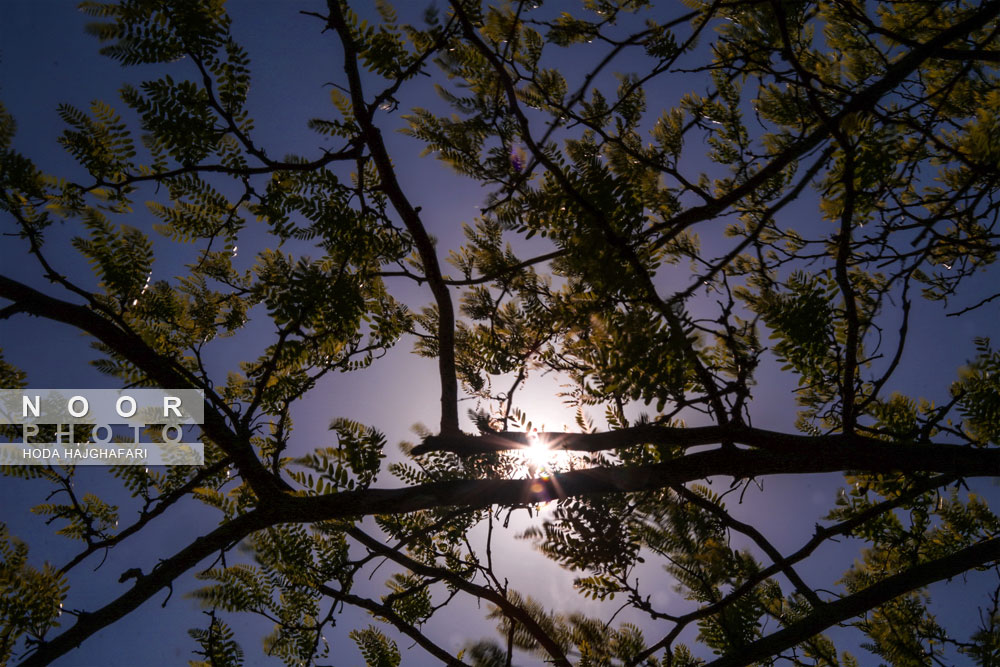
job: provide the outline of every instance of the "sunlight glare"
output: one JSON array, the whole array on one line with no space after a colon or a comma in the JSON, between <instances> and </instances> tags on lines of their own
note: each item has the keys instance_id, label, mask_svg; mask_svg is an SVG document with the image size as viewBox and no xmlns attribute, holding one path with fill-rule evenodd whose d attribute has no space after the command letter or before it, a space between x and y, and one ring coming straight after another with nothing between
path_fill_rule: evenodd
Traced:
<instances>
[{"instance_id":1,"label":"sunlight glare","mask_svg":"<svg viewBox=\"0 0 1000 667\"><path fill-rule=\"evenodd\" d=\"M545 469L550 465L553 453L546 442L538 435L537 430L527 433L528 446L521 451L523 455L526 463L530 466L537 469Z\"/></svg>"}]
</instances>

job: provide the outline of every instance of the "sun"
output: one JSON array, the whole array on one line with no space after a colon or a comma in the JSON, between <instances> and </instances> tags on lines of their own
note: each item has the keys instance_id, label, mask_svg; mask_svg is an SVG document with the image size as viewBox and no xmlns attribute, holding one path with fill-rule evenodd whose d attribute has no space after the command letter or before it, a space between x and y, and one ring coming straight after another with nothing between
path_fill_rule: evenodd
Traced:
<instances>
[{"instance_id":1,"label":"sun","mask_svg":"<svg viewBox=\"0 0 1000 667\"><path fill-rule=\"evenodd\" d=\"M557 473L565 468L568 460L567 453L551 447L548 436L534 429L526 433L527 446L519 450L523 465L525 478L532 480L529 490L538 512L551 512L562 495Z\"/></svg>"},{"instance_id":2,"label":"sun","mask_svg":"<svg viewBox=\"0 0 1000 667\"><path fill-rule=\"evenodd\" d=\"M517 450L525 470L526 476L546 479L551 475L566 470L569 465L570 454L558 447L553 447L553 443L549 440L550 434L540 433L536 429L526 433L527 446Z\"/></svg>"},{"instance_id":3,"label":"sun","mask_svg":"<svg viewBox=\"0 0 1000 667\"><path fill-rule=\"evenodd\" d=\"M528 446L520 451L525 460L526 464L537 469L547 469L552 463L555 453L549 446L545 439L538 434L537 430L527 433Z\"/></svg>"},{"instance_id":4,"label":"sun","mask_svg":"<svg viewBox=\"0 0 1000 667\"><path fill-rule=\"evenodd\" d=\"M514 407L509 417L512 432L519 432L524 439L517 449L511 452L520 470L514 474L528 478L546 478L571 468L571 456L562 445L562 435L568 431L565 421L560 420L559 416L550 411L544 414L539 410L532 415L534 419L529 419L527 414ZM562 428L546 429L547 424L558 424L562 422Z\"/></svg>"}]
</instances>

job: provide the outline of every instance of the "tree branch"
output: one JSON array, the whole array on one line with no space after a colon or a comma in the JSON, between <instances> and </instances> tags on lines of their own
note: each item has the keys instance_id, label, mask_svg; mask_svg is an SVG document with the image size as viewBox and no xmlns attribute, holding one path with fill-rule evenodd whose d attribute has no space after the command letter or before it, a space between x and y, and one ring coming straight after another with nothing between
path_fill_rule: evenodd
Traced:
<instances>
[{"instance_id":1,"label":"tree branch","mask_svg":"<svg viewBox=\"0 0 1000 667\"><path fill-rule=\"evenodd\" d=\"M225 523L208 534L196 539L172 557L159 562L149 574L138 576L133 588L94 612L79 614L76 622L72 627L53 639L40 644L30 656L20 663L20 667L40 667L48 664L78 646L93 634L122 618L134 610L160 590L170 585L176 578L211 554L240 540L257 530L262 529L274 523L270 513L260 510L255 510Z\"/></svg>"},{"instance_id":2,"label":"tree branch","mask_svg":"<svg viewBox=\"0 0 1000 667\"><path fill-rule=\"evenodd\" d=\"M406 621L395 612L390 605L380 604L372 600L346 592L336 590L327 585L321 585L317 589L334 599L367 610L375 615L383 618L412 639L429 653L444 664L454 667L467 667L467 664L452 655L426 637L420 630Z\"/></svg>"},{"instance_id":3,"label":"tree branch","mask_svg":"<svg viewBox=\"0 0 1000 667\"><path fill-rule=\"evenodd\" d=\"M980 8L962 21L942 31L938 35L924 43L918 45L895 62L881 79L851 97L831 120L838 123L848 115L874 106L876 102L902 82L926 60L937 55L938 51L949 43L986 24L1000 14L1000 1L992 0L982 4ZM793 162L813 149L829 136L829 128L822 124L810 133L791 144L738 187L708 204L690 208L650 228L646 234L654 234L668 229L672 230L716 217L730 206L759 188ZM653 247L662 245L658 240Z\"/></svg>"},{"instance_id":4,"label":"tree branch","mask_svg":"<svg viewBox=\"0 0 1000 667\"><path fill-rule=\"evenodd\" d=\"M736 424L696 427L674 427L650 424L645 424L612 431L590 433L541 432L534 434L551 451L565 451L596 452L648 444L656 444L686 449L726 442L777 452L799 453L811 451L822 452L839 449L856 452L860 455L867 451L882 451L887 456L903 449L919 449L927 447L945 447L954 452L982 452L991 450L972 449L964 445L899 442L891 442L856 434L835 434L814 436L786 433ZM463 456L479 455L521 449L531 446L527 433L500 431L477 436L464 434L427 436L422 443L412 448L411 455L421 455L433 452L450 452Z\"/></svg>"},{"instance_id":5,"label":"tree branch","mask_svg":"<svg viewBox=\"0 0 1000 667\"><path fill-rule=\"evenodd\" d=\"M441 433L458 433L458 389L455 362L454 338L455 320L454 309L448 288L443 279L434 244L424 226L419 214L401 188L380 131L373 123L370 107L364 100L363 87L358 62L358 48L347 24L339 0L328 0L329 25L341 38L344 56L344 70L348 79L353 111L364 141L371 153L371 158L377 168L383 189L414 240L429 285L438 308L438 355L441 390Z\"/></svg>"},{"instance_id":6,"label":"tree branch","mask_svg":"<svg viewBox=\"0 0 1000 667\"><path fill-rule=\"evenodd\" d=\"M206 406L203 429L210 439L232 458L244 478L259 495L269 495L283 486L280 480L271 475L256 456L249 443L249 433L236 434L226 423L227 417L234 425L238 421L236 416L214 392L171 359L155 351L134 331L123 329L86 307L61 300L47 295L10 278L0 275L0 297L11 301L20 306L22 312L71 325L90 334L134 364L162 387L178 389L191 388L203 390L211 405Z\"/></svg>"},{"instance_id":7,"label":"tree branch","mask_svg":"<svg viewBox=\"0 0 1000 667\"><path fill-rule=\"evenodd\" d=\"M501 593L469 581L446 569L427 565L413 559L399 551L383 544L355 527L348 530L347 534L356 539L371 550L386 557L418 574L445 579L450 585L491 603L500 608L508 618L521 624L551 657L554 664L566 667L571 666L562 649L548 634L529 613L510 601Z\"/></svg>"},{"instance_id":8,"label":"tree branch","mask_svg":"<svg viewBox=\"0 0 1000 667\"><path fill-rule=\"evenodd\" d=\"M133 589L92 614L83 615L71 629L42 646L23 665L43 665L70 650L95 632L118 620L209 554L262 528L283 523L309 523L379 514L398 514L452 506L479 508L493 505L518 506L581 495L594 495L651 490L713 476L752 477L774 474L796 474L859 470L874 472L902 472L937 471L964 477L1000 476L1000 450L987 450L949 445L896 445L882 443L851 447L831 445L828 437L823 446L774 451L719 449L694 453L671 461L646 466L594 468L552 475L546 480L462 480L435 482L402 489L367 489L313 497L277 493L268 498L267 506L237 518L194 542L173 557L162 562L150 575L139 579ZM352 531L348 533L368 544L373 539L359 536ZM784 436L788 438L808 440L805 436Z\"/></svg>"},{"instance_id":9,"label":"tree branch","mask_svg":"<svg viewBox=\"0 0 1000 667\"><path fill-rule=\"evenodd\" d=\"M995 538L966 548L948 556L917 565L901 573L889 577L869 587L816 609L805 618L753 643L741 647L738 653L724 656L710 663L705 667L742 667L771 656L775 656L831 626L861 614L906 593L945 579L949 579L973 568L985 565L1000 558L1000 538Z\"/></svg>"}]
</instances>

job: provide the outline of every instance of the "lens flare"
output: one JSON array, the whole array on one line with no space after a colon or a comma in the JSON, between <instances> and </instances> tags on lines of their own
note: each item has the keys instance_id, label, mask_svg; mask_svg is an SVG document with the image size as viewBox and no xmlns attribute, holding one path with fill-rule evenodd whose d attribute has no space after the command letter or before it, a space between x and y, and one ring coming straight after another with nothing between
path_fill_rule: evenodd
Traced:
<instances>
[{"instance_id":1,"label":"lens flare","mask_svg":"<svg viewBox=\"0 0 1000 667\"><path fill-rule=\"evenodd\" d=\"M540 469L545 468L551 463L553 453L543 438L535 431L531 431L527 435L528 446L522 450L525 460L529 466Z\"/></svg>"}]
</instances>

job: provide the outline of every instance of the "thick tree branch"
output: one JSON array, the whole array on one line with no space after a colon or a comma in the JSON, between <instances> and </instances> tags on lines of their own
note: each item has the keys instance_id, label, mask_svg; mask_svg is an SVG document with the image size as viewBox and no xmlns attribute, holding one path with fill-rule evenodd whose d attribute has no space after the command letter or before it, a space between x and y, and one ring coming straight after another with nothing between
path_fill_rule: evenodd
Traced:
<instances>
[{"instance_id":1,"label":"thick tree branch","mask_svg":"<svg viewBox=\"0 0 1000 667\"><path fill-rule=\"evenodd\" d=\"M837 623L850 619L906 593L945 579L949 579L974 568L983 566L1000 559L1000 538L995 538L966 548L948 556L924 563L887 578L867 588L816 609L805 618L773 634L740 648L738 654L729 654L710 663L705 667L742 667L778 654L802 642Z\"/></svg>"},{"instance_id":2,"label":"thick tree branch","mask_svg":"<svg viewBox=\"0 0 1000 667\"><path fill-rule=\"evenodd\" d=\"M123 329L86 307L54 298L7 277L0 275L0 298L9 300L20 307L22 312L70 325L90 334L139 368L162 387L173 389L190 388L204 390L209 400L202 429L209 438L234 460L241 474L258 494L265 495L275 492L282 486L279 480L268 472L254 453L249 443L249 432L237 434L226 423L227 417L232 424L237 424L237 417L213 391L176 364L174 360L164 356L153 349L135 332Z\"/></svg>"},{"instance_id":3,"label":"thick tree branch","mask_svg":"<svg viewBox=\"0 0 1000 667\"><path fill-rule=\"evenodd\" d=\"M95 632L124 616L203 558L254 531L282 523L306 523L379 514L397 514L453 506L477 508L495 505L518 506L581 495L595 495L659 489L713 476L752 477L774 474L796 474L859 470L874 472L943 472L963 477L1000 476L1000 450L988 450L946 445L875 445L846 447L826 442L824 446L774 451L720 449L694 453L669 462L635 467L614 467L586 469L553 475L548 480L463 480L430 483L404 489L367 489L313 497L278 494L269 497L266 511L256 510L197 540L154 570L155 579L141 578L132 590L90 615L81 618L73 628L40 648L25 665L40 665L67 652Z\"/></svg>"},{"instance_id":4,"label":"thick tree branch","mask_svg":"<svg viewBox=\"0 0 1000 667\"><path fill-rule=\"evenodd\" d=\"M518 506L577 496L652 490L716 476L746 478L780 474L808 474L849 471L918 473L934 472L969 478L1000 476L1000 449L989 450L949 445L899 445L871 441L867 444L844 444L822 439L813 446L789 448L778 444L771 450L717 449L692 453L670 461L634 467L598 467L555 474L547 479L484 479L443 481L396 489L370 489L313 497L282 495L270 500L276 512L285 521L308 522L378 514L395 514L447 507L485 508L493 505Z\"/></svg>"},{"instance_id":5,"label":"thick tree branch","mask_svg":"<svg viewBox=\"0 0 1000 667\"><path fill-rule=\"evenodd\" d=\"M690 623L714 614L746 595L762 582L781 571L786 566L790 566L806 559L828 540L838 536L846 536L865 523L913 500L922 494L955 481L953 476L937 476L919 483L897 496L872 505L848 519L839 523L823 527L817 526L814 535L798 550L762 569L725 595L721 600L705 606L677 618L674 626L666 636L639 654L630 662L629 666L637 665L664 648L668 649Z\"/></svg>"},{"instance_id":6,"label":"thick tree branch","mask_svg":"<svg viewBox=\"0 0 1000 667\"><path fill-rule=\"evenodd\" d=\"M675 427L645 424L612 431L588 433L542 432L532 434L549 449L556 451L598 452L645 444L665 445L684 449L727 442L777 452L801 453L811 451L828 451L832 449L852 450L861 453L867 450L885 451L888 456L905 448L946 447L956 452L985 451L961 445L948 445L925 443L893 443L857 434L835 434L814 436L786 433L736 424L698 427ZM494 432L477 436L463 434L446 436L433 434L411 450L413 456L438 451L452 452L462 456L486 454L525 448L531 445L526 432Z\"/></svg>"},{"instance_id":7,"label":"thick tree branch","mask_svg":"<svg viewBox=\"0 0 1000 667\"><path fill-rule=\"evenodd\" d=\"M76 622L72 627L53 639L42 643L30 656L20 663L20 667L38 667L48 664L78 646L93 634L117 621L136 609L157 592L170 585L176 578L214 552L228 547L254 532L275 523L269 512L256 510L225 523L206 535L196 539L172 557L162 560L147 574L139 576L131 589L111 602L92 612L79 614Z\"/></svg>"}]
</instances>

